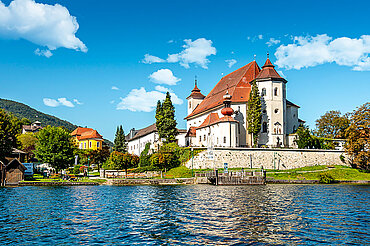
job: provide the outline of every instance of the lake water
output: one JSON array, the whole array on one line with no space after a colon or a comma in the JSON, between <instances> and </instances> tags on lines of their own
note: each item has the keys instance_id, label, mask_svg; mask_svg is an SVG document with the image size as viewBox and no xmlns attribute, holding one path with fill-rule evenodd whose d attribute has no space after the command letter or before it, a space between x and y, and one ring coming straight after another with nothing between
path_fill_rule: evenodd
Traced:
<instances>
[{"instance_id":1,"label":"lake water","mask_svg":"<svg viewBox=\"0 0 370 246\"><path fill-rule=\"evenodd\" d=\"M350 185L287 185L241 186L236 187L226 186L191 185L187 186L103 186L59 187L24 187L0 189L0 245L112 245L117 244L132 245L136 244L161 245L243 245L249 244L258 245L290 245L343 244L362 245L370 243L370 186Z\"/></svg>"}]
</instances>

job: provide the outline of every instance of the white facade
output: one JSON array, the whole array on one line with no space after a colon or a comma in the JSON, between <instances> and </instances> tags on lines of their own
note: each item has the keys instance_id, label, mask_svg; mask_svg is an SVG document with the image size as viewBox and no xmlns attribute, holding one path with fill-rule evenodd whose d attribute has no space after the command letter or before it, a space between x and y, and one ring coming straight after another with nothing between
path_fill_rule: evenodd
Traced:
<instances>
[{"instance_id":1,"label":"white facade","mask_svg":"<svg viewBox=\"0 0 370 246\"><path fill-rule=\"evenodd\" d=\"M158 150L162 143L159 138L159 135L157 130L154 125L147 127L152 128L145 132L141 132L146 130L146 128L136 131L136 134L130 139L128 139L127 146L128 153L133 154L140 156L141 152L145 149L145 145L150 142L150 150L151 152L158 151ZM180 147L184 147L186 145L185 138L186 132L183 130L179 130L179 134L176 137L178 144Z\"/></svg>"},{"instance_id":2,"label":"white facade","mask_svg":"<svg viewBox=\"0 0 370 246\"><path fill-rule=\"evenodd\" d=\"M293 137L287 138L290 134L295 133L299 125L298 114L299 106L288 101L286 97L286 87L287 81L279 76L268 59L263 68L265 68L263 76L257 76L256 81L261 97L262 111L262 123L258 141L258 146L277 147L296 147ZM247 131L247 102L236 102L232 101L230 107L234 110L233 119L237 121L234 127L230 127L231 123L225 128L222 124L217 124L205 129L199 126L203 125L208 116L213 113L217 113L220 118L222 117L221 111L223 107L222 105L199 112L195 115L191 114L195 109L188 107L187 128L188 131L191 127L196 127L196 136L189 137L187 144L194 146L207 146L207 136L213 136L215 146L236 147L240 147L251 146L251 135ZM219 140L225 138L229 139L233 138L231 146L229 140L226 146ZM193 103L194 101L191 94L188 98L188 103ZM226 75L219 83L225 80ZM200 99L196 99L198 104ZM230 128L234 130L230 132ZM218 91L213 93L219 93Z\"/></svg>"},{"instance_id":3,"label":"white facade","mask_svg":"<svg viewBox=\"0 0 370 246\"><path fill-rule=\"evenodd\" d=\"M138 138L128 141L127 147L128 149L128 153L138 155L136 156L140 156L141 152L145 149L145 145L148 143L150 143L150 148L151 150L155 150L157 146L158 140L159 142L159 137L158 132L152 132L148 134Z\"/></svg>"}]
</instances>

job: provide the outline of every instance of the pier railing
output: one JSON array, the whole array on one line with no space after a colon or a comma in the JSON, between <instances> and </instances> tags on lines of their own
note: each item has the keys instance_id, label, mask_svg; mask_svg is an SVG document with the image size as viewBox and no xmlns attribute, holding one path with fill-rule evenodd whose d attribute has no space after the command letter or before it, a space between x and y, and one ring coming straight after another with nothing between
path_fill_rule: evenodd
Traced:
<instances>
[{"instance_id":1,"label":"pier railing","mask_svg":"<svg viewBox=\"0 0 370 246\"><path fill-rule=\"evenodd\" d=\"M264 170L248 171L236 171L220 172L219 170L215 170L213 171L209 171L196 173L195 176L200 178L202 177L206 177L212 184L217 185L245 185L249 184L250 185L265 184L266 180L266 173Z\"/></svg>"}]
</instances>

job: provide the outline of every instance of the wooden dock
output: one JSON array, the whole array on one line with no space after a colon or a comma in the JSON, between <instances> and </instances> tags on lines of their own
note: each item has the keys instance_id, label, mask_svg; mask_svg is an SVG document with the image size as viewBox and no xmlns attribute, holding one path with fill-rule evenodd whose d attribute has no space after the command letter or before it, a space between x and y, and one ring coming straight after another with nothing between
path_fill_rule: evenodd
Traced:
<instances>
[{"instance_id":1,"label":"wooden dock","mask_svg":"<svg viewBox=\"0 0 370 246\"><path fill-rule=\"evenodd\" d=\"M243 171L238 171L220 172L217 170L213 171L212 171L200 173L196 173L196 177L199 178L204 177L202 178L207 178L210 183L214 185L262 185L266 184L266 173L264 170L256 171L251 171L247 172Z\"/></svg>"}]
</instances>

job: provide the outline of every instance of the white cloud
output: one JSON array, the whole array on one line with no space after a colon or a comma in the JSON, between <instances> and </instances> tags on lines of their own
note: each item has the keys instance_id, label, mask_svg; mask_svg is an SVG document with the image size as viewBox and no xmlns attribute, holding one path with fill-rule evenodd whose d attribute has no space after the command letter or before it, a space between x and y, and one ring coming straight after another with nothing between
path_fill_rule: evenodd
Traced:
<instances>
[{"instance_id":1,"label":"white cloud","mask_svg":"<svg viewBox=\"0 0 370 246\"><path fill-rule=\"evenodd\" d=\"M280 43L281 41L277 39L273 38L270 38L268 42L265 43L269 46L267 47L269 47Z\"/></svg>"},{"instance_id":2,"label":"white cloud","mask_svg":"<svg viewBox=\"0 0 370 246\"><path fill-rule=\"evenodd\" d=\"M69 107L74 107L73 103L69 101L65 98L58 98L58 101L60 104L61 105Z\"/></svg>"},{"instance_id":3,"label":"white cloud","mask_svg":"<svg viewBox=\"0 0 370 246\"><path fill-rule=\"evenodd\" d=\"M115 103L115 101L113 100L111 100L110 103L111 104Z\"/></svg>"},{"instance_id":4,"label":"white cloud","mask_svg":"<svg viewBox=\"0 0 370 246\"><path fill-rule=\"evenodd\" d=\"M39 56L44 56L48 58L52 56L53 54L50 50L46 49L45 50L41 50L38 48L37 48L34 53Z\"/></svg>"},{"instance_id":5,"label":"white cloud","mask_svg":"<svg viewBox=\"0 0 370 246\"><path fill-rule=\"evenodd\" d=\"M263 35L261 34L260 34L256 37L258 37L258 39L262 40L263 39Z\"/></svg>"},{"instance_id":6,"label":"white cloud","mask_svg":"<svg viewBox=\"0 0 370 246\"><path fill-rule=\"evenodd\" d=\"M146 91L144 87L139 88L141 89L132 89L129 93L125 98L121 98L121 102L117 105L116 109L121 110L128 110L136 112L138 111L149 112L153 111L156 107L157 101L160 100L165 100L166 94L159 91ZM177 97L177 95L173 93L170 93L173 104L181 105L184 101Z\"/></svg>"},{"instance_id":7,"label":"white cloud","mask_svg":"<svg viewBox=\"0 0 370 246\"><path fill-rule=\"evenodd\" d=\"M78 51L87 52L87 48L83 42L75 36L79 26L75 17L70 15L68 9L58 4L53 5L37 3L33 0L14 0L7 6L0 0L0 36L12 39L24 39L41 46L45 46L50 50L54 50L60 47L77 50Z\"/></svg>"},{"instance_id":8,"label":"white cloud","mask_svg":"<svg viewBox=\"0 0 370 246\"><path fill-rule=\"evenodd\" d=\"M145 54L144 57L145 58L141 61L146 64L159 63L165 62L166 61L158 57L147 54Z\"/></svg>"},{"instance_id":9,"label":"white cloud","mask_svg":"<svg viewBox=\"0 0 370 246\"><path fill-rule=\"evenodd\" d=\"M206 70L210 61L207 57L211 55L216 55L216 48L212 46L212 41L204 38L200 38L193 41L190 39L184 39L185 45L183 45L184 50L179 53L173 54L169 54L167 59L165 60L161 58L147 54L142 61L144 63L157 63L164 62L175 63L179 62L181 66L186 67L184 68L189 68L192 63L200 66Z\"/></svg>"},{"instance_id":10,"label":"white cloud","mask_svg":"<svg viewBox=\"0 0 370 246\"><path fill-rule=\"evenodd\" d=\"M43 98L44 105L52 107L56 107L60 105L58 101L54 99L47 98Z\"/></svg>"},{"instance_id":11,"label":"white cloud","mask_svg":"<svg viewBox=\"0 0 370 246\"><path fill-rule=\"evenodd\" d=\"M55 107L60 106L75 107L75 105L71 102L69 101L65 98L58 98L57 100L48 98L44 98L43 101L46 106Z\"/></svg>"},{"instance_id":12,"label":"white cloud","mask_svg":"<svg viewBox=\"0 0 370 246\"><path fill-rule=\"evenodd\" d=\"M158 85L155 87L155 90L162 92L166 92L164 93L169 92L173 92L171 89Z\"/></svg>"},{"instance_id":13,"label":"white cloud","mask_svg":"<svg viewBox=\"0 0 370 246\"><path fill-rule=\"evenodd\" d=\"M119 90L119 88L115 86L112 86L111 89L114 90Z\"/></svg>"},{"instance_id":14,"label":"white cloud","mask_svg":"<svg viewBox=\"0 0 370 246\"><path fill-rule=\"evenodd\" d=\"M339 65L352 67L353 70L360 71L370 71L370 59L369 55L370 51L370 35L362 35L359 39L344 37L334 39L326 34L321 35L304 37L300 36L294 38L293 44L283 45L279 46L275 54L277 58L276 64L280 67L283 67L287 69L300 69L304 67L311 67L322 64L334 62Z\"/></svg>"},{"instance_id":15,"label":"white cloud","mask_svg":"<svg viewBox=\"0 0 370 246\"><path fill-rule=\"evenodd\" d=\"M225 60L225 61L228 65L229 69L230 68L235 64L238 62L234 59L229 59L231 60Z\"/></svg>"},{"instance_id":16,"label":"white cloud","mask_svg":"<svg viewBox=\"0 0 370 246\"><path fill-rule=\"evenodd\" d=\"M152 82L159 84L176 85L177 81L178 82L182 80L174 76L171 70L167 69L160 69L157 71L152 73L149 77Z\"/></svg>"},{"instance_id":17,"label":"white cloud","mask_svg":"<svg viewBox=\"0 0 370 246\"><path fill-rule=\"evenodd\" d=\"M73 102L79 105L82 105L84 103L79 102L78 99L73 99Z\"/></svg>"},{"instance_id":18,"label":"white cloud","mask_svg":"<svg viewBox=\"0 0 370 246\"><path fill-rule=\"evenodd\" d=\"M174 43L174 40L170 40L166 43Z\"/></svg>"}]
</instances>

